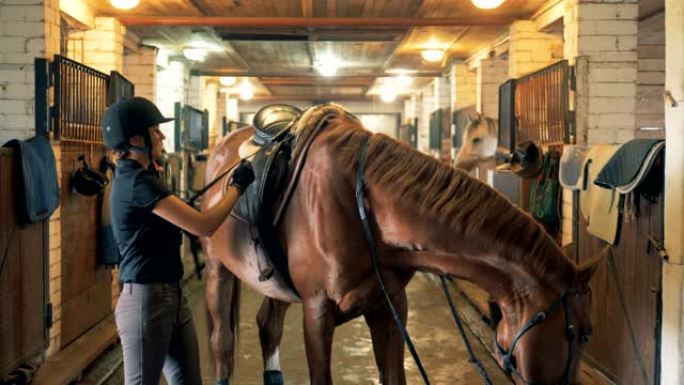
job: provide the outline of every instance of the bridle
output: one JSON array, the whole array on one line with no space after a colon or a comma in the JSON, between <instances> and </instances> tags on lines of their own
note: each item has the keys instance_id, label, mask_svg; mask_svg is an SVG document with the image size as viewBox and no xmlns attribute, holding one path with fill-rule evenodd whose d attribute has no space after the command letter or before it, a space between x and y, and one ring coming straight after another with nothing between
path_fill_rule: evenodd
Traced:
<instances>
[{"instance_id":1,"label":"bridle","mask_svg":"<svg viewBox=\"0 0 684 385\"><path fill-rule=\"evenodd\" d=\"M561 384L570 385L570 367L573 360L574 351L573 344L577 332L571 312L569 301L572 297L589 294L588 292L580 293L569 291L563 291L546 309L538 313L521 328L515 334L508 350L506 350L499 344L497 332L495 329L495 342L498 352L502 358L504 370L509 377L516 376L526 385L536 385L537 383L526 380L516 368L517 364L513 353L516 345L520 338L534 327L542 323L562 304L564 309L566 326L566 336L568 343L568 354L565 368L561 380ZM591 337L591 333L583 333L579 337L582 342L587 343Z\"/></svg>"}]
</instances>

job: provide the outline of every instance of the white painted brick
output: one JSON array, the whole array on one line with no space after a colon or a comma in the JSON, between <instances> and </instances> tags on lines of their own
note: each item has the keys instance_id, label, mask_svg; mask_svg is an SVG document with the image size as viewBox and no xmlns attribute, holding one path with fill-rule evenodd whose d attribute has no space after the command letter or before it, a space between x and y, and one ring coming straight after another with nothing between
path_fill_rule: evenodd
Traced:
<instances>
[{"instance_id":1,"label":"white painted brick","mask_svg":"<svg viewBox=\"0 0 684 385\"><path fill-rule=\"evenodd\" d=\"M17 53L26 52L25 47L26 39L22 37L8 37L4 36L0 38L0 44L2 47L2 52L7 53Z\"/></svg>"},{"instance_id":2,"label":"white painted brick","mask_svg":"<svg viewBox=\"0 0 684 385\"><path fill-rule=\"evenodd\" d=\"M656 72L665 70L665 59L638 59L638 67L640 71L652 71Z\"/></svg>"},{"instance_id":3,"label":"white painted brick","mask_svg":"<svg viewBox=\"0 0 684 385\"><path fill-rule=\"evenodd\" d=\"M637 21L619 21L597 20L579 20L578 25L580 35L605 35L609 34L622 35L637 35Z\"/></svg>"},{"instance_id":4,"label":"white painted brick","mask_svg":"<svg viewBox=\"0 0 684 385\"><path fill-rule=\"evenodd\" d=\"M630 4L626 6L622 4L590 4L581 4L579 8L578 17L579 20L597 20L636 19L638 15L638 6Z\"/></svg>"},{"instance_id":5,"label":"white painted brick","mask_svg":"<svg viewBox=\"0 0 684 385\"><path fill-rule=\"evenodd\" d=\"M635 125L635 117L633 112L628 113L616 113L594 114L589 114L588 119L588 125L590 129L634 129Z\"/></svg>"},{"instance_id":6,"label":"white painted brick","mask_svg":"<svg viewBox=\"0 0 684 385\"><path fill-rule=\"evenodd\" d=\"M586 53L580 48L579 53L583 55L587 54L591 56L591 62L633 62L637 60L637 54L635 50L629 51L604 51L590 52Z\"/></svg>"},{"instance_id":7,"label":"white painted brick","mask_svg":"<svg viewBox=\"0 0 684 385\"><path fill-rule=\"evenodd\" d=\"M30 100L34 98L35 92L32 85L29 85L21 83L10 83L8 84L0 84L0 103L4 103L4 101L8 99L21 100Z\"/></svg>"},{"instance_id":8,"label":"white painted brick","mask_svg":"<svg viewBox=\"0 0 684 385\"><path fill-rule=\"evenodd\" d=\"M593 51L608 50L615 51L619 50L618 47L618 36L614 35L580 35L578 38L578 45L582 50L587 51Z\"/></svg>"},{"instance_id":9,"label":"white painted brick","mask_svg":"<svg viewBox=\"0 0 684 385\"><path fill-rule=\"evenodd\" d=\"M9 37L19 37L23 38L36 37L41 37L45 35L45 26L43 22L8 21L6 22L0 22L0 42L4 42L4 38Z\"/></svg>"},{"instance_id":10,"label":"white painted brick","mask_svg":"<svg viewBox=\"0 0 684 385\"><path fill-rule=\"evenodd\" d=\"M46 10L43 4L29 7L24 7L24 20L29 21L46 21ZM55 20L51 20L50 23L55 23ZM54 14L54 12L50 12L47 14Z\"/></svg>"},{"instance_id":11,"label":"white painted brick","mask_svg":"<svg viewBox=\"0 0 684 385\"><path fill-rule=\"evenodd\" d=\"M618 35L617 48L619 50L636 50L637 48L637 36L635 35L620 35L619 37Z\"/></svg>"},{"instance_id":12,"label":"white painted brick","mask_svg":"<svg viewBox=\"0 0 684 385\"><path fill-rule=\"evenodd\" d=\"M665 72L638 72L637 82L638 84L655 85L665 85Z\"/></svg>"},{"instance_id":13,"label":"white painted brick","mask_svg":"<svg viewBox=\"0 0 684 385\"><path fill-rule=\"evenodd\" d=\"M7 53L3 55L3 59L4 63L9 64L26 64L33 63L35 58L38 56L36 53Z\"/></svg>"},{"instance_id":14,"label":"white painted brick","mask_svg":"<svg viewBox=\"0 0 684 385\"><path fill-rule=\"evenodd\" d=\"M587 132L587 142L589 145L600 144L613 144L617 143L617 134L614 130L592 129L588 129Z\"/></svg>"},{"instance_id":15,"label":"white painted brick","mask_svg":"<svg viewBox=\"0 0 684 385\"><path fill-rule=\"evenodd\" d=\"M25 47L27 52L33 54L38 57L44 56L46 51L46 40L41 37L39 38L31 38L27 40Z\"/></svg>"},{"instance_id":16,"label":"white painted brick","mask_svg":"<svg viewBox=\"0 0 684 385\"><path fill-rule=\"evenodd\" d=\"M628 97L636 95L636 83L595 83L590 85L589 90L589 96L591 97L595 96L600 97Z\"/></svg>"},{"instance_id":17,"label":"white painted brick","mask_svg":"<svg viewBox=\"0 0 684 385\"><path fill-rule=\"evenodd\" d=\"M634 111L636 104L636 99L629 97L622 97L620 98L591 98L591 101L588 105L588 113L631 113Z\"/></svg>"},{"instance_id":18,"label":"white painted brick","mask_svg":"<svg viewBox=\"0 0 684 385\"><path fill-rule=\"evenodd\" d=\"M638 72L636 66L633 65L626 68L602 68L590 67L588 79L590 83L602 82L627 83L632 83L636 81Z\"/></svg>"},{"instance_id":19,"label":"white painted brick","mask_svg":"<svg viewBox=\"0 0 684 385\"><path fill-rule=\"evenodd\" d=\"M617 143L625 143L632 139L634 139L636 133L634 129L628 129L624 130L618 130L616 134L616 137Z\"/></svg>"}]
</instances>

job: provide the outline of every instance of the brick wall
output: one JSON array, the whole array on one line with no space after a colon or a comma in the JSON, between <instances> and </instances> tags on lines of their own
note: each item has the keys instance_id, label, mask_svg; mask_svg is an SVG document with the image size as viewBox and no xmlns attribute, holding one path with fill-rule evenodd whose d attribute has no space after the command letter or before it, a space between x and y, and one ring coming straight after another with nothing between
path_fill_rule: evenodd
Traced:
<instances>
[{"instance_id":1,"label":"brick wall","mask_svg":"<svg viewBox=\"0 0 684 385\"><path fill-rule=\"evenodd\" d=\"M577 64L576 118L579 143L595 144L600 143L623 143L634 137L637 82L637 20L638 6L635 0L627 0L611 3L587 3L568 0L566 7L566 14L564 18L565 32L565 57Z\"/></svg>"},{"instance_id":2,"label":"brick wall","mask_svg":"<svg viewBox=\"0 0 684 385\"><path fill-rule=\"evenodd\" d=\"M123 42L126 31L122 24L117 19L110 17L95 17L95 28L84 31L71 31L68 35L68 56L71 58L107 74L113 70L123 73L123 55L124 49Z\"/></svg>"},{"instance_id":3,"label":"brick wall","mask_svg":"<svg viewBox=\"0 0 684 385\"><path fill-rule=\"evenodd\" d=\"M455 91L454 98L451 102L455 109L458 109L477 104L477 81L476 72L469 70L468 65L464 63L460 63L453 65L452 72L455 73Z\"/></svg>"},{"instance_id":4,"label":"brick wall","mask_svg":"<svg viewBox=\"0 0 684 385\"><path fill-rule=\"evenodd\" d=\"M637 78L636 129L635 136L640 137L665 138L664 129L665 125L664 120L663 96L665 80L665 14L662 12L639 22L637 40ZM660 128L660 130L650 130L653 128Z\"/></svg>"},{"instance_id":5,"label":"brick wall","mask_svg":"<svg viewBox=\"0 0 684 385\"><path fill-rule=\"evenodd\" d=\"M188 99L187 94L188 84L191 78L188 70L184 63L177 61L171 61L166 68L161 68L157 70L156 86L156 98L155 103L164 115L170 117L174 116L174 103L179 102L186 104ZM169 122L160 126L166 138L164 142L165 148L169 151L174 150L174 122Z\"/></svg>"},{"instance_id":6,"label":"brick wall","mask_svg":"<svg viewBox=\"0 0 684 385\"><path fill-rule=\"evenodd\" d=\"M508 74L510 78L516 78L545 67L563 58L563 38L560 36L536 31L536 23L528 20L520 20L512 23L509 30L509 69Z\"/></svg>"},{"instance_id":7,"label":"brick wall","mask_svg":"<svg viewBox=\"0 0 684 385\"><path fill-rule=\"evenodd\" d=\"M135 85L135 92L136 96L141 96L153 101L156 99L156 78L157 76L156 57L158 50L156 47L146 46L142 45L138 51L127 52L124 56L123 65L123 75Z\"/></svg>"},{"instance_id":8,"label":"brick wall","mask_svg":"<svg viewBox=\"0 0 684 385\"><path fill-rule=\"evenodd\" d=\"M484 115L491 118L498 119L498 100L499 86L508 79L508 60L497 58L488 58L480 61L480 65L477 69L477 94L478 98L477 102L478 110Z\"/></svg>"}]
</instances>

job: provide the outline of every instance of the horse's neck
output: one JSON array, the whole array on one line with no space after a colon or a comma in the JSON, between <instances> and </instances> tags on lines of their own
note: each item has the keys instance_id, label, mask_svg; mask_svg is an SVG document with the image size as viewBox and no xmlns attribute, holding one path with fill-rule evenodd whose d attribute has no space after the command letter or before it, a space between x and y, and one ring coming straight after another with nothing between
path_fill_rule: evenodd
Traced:
<instances>
[{"instance_id":1,"label":"horse's neck","mask_svg":"<svg viewBox=\"0 0 684 385\"><path fill-rule=\"evenodd\" d=\"M441 272L473 282L482 287L499 302L517 301L516 296L532 292L549 290L549 284L531 266L508 255L487 242L486 238L475 235L456 235L460 232L448 230L447 225L430 215L426 215L416 208L411 208L412 202L408 201L399 202L391 199L372 199L371 205L383 242L404 250L401 259L387 260L389 264L395 263L398 268L411 268L432 272Z\"/></svg>"}]
</instances>

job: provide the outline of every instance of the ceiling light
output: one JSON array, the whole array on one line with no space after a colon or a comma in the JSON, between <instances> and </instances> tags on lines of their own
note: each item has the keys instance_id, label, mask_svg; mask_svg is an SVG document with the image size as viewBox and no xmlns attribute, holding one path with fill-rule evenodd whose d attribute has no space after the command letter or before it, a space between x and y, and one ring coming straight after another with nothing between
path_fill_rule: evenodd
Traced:
<instances>
[{"instance_id":1,"label":"ceiling light","mask_svg":"<svg viewBox=\"0 0 684 385\"><path fill-rule=\"evenodd\" d=\"M204 48L196 47L188 47L183 49L183 54L188 60L197 61L204 61L206 57L208 51Z\"/></svg>"},{"instance_id":2,"label":"ceiling light","mask_svg":"<svg viewBox=\"0 0 684 385\"><path fill-rule=\"evenodd\" d=\"M505 0L472 0L472 3L477 7L483 9L492 9L497 7L501 5Z\"/></svg>"},{"instance_id":3,"label":"ceiling light","mask_svg":"<svg viewBox=\"0 0 684 385\"><path fill-rule=\"evenodd\" d=\"M254 95L254 91L253 87L250 82L246 79L244 79L239 88L239 94L241 99L244 100L248 100L252 99Z\"/></svg>"},{"instance_id":4,"label":"ceiling light","mask_svg":"<svg viewBox=\"0 0 684 385\"><path fill-rule=\"evenodd\" d=\"M333 55L328 53L321 56L319 60L316 62L314 66L316 69L322 76L329 77L335 76L339 67L339 59Z\"/></svg>"},{"instance_id":5,"label":"ceiling light","mask_svg":"<svg viewBox=\"0 0 684 385\"><path fill-rule=\"evenodd\" d=\"M444 50L442 49L425 49L421 51L421 55L424 60L431 62L436 62L441 60L444 54Z\"/></svg>"},{"instance_id":6,"label":"ceiling light","mask_svg":"<svg viewBox=\"0 0 684 385\"><path fill-rule=\"evenodd\" d=\"M407 87L411 86L413 82L413 78L409 76L405 75L401 75L395 78L398 84L402 87Z\"/></svg>"},{"instance_id":7,"label":"ceiling light","mask_svg":"<svg viewBox=\"0 0 684 385\"><path fill-rule=\"evenodd\" d=\"M138 5L140 0L110 0L111 5L116 8L119 9L128 10L133 8L137 6Z\"/></svg>"},{"instance_id":8,"label":"ceiling light","mask_svg":"<svg viewBox=\"0 0 684 385\"><path fill-rule=\"evenodd\" d=\"M381 93L380 96L382 101L386 103L390 103L394 102L397 96L397 94L396 90L392 87L386 86L381 89Z\"/></svg>"},{"instance_id":9,"label":"ceiling light","mask_svg":"<svg viewBox=\"0 0 684 385\"><path fill-rule=\"evenodd\" d=\"M231 86L235 84L237 80L236 77L226 76L221 76L223 77L219 77L219 83L224 86Z\"/></svg>"}]
</instances>

